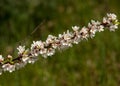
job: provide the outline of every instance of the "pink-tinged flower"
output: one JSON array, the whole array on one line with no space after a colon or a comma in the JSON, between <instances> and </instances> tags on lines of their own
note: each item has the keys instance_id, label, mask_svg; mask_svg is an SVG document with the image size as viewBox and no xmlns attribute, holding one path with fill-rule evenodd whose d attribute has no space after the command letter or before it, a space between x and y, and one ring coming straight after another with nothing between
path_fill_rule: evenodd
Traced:
<instances>
[{"instance_id":1,"label":"pink-tinged flower","mask_svg":"<svg viewBox=\"0 0 120 86\"><path fill-rule=\"evenodd\" d=\"M82 38L83 39L87 39L89 36L88 32L88 28L84 27L80 30L81 39Z\"/></svg>"},{"instance_id":2,"label":"pink-tinged flower","mask_svg":"<svg viewBox=\"0 0 120 86\"><path fill-rule=\"evenodd\" d=\"M4 61L4 57L3 59L2 55L0 55L0 62Z\"/></svg>"},{"instance_id":3,"label":"pink-tinged flower","mask_svg":"<svg viewBox=\"0 0 120 86\"><path fill-rule=\"evenodd\" d=\"M58 44L57 44L59 41L56 36L50 35L48 35L48 37L45 43L45 45L49 45L53 47L52 48L56 49L58 46Z\"/></svg>"},{"instance_id":4,"label":"pink-tinged flower","mask_svg":"<svg viewBox=\"0 0 120 86\"><path fill-rule=\"evenodd\" d=\"M68 33L63 33L63 36L64 40L70 40L72 36L72 35L69 31L68 29L67 32Z\"/></svg>"},{"instance_id":5,"label":"pink-tinged flower","mask_svg":"<svg viewBox=\"0 0 120 86\"><path fill-rule=\"evenodd\" d=\"M44 49L44 43L41 41L37 41L35 42L34 40L32 45L31 43L31 51L30 51L33 57L36 56L38 56L39 55L41 50Z\"/></svg>"},{"instance_id":6,"label":"pink-tinged flower","mask_svg":"<svg viewBox=\"0 0 120 86\"><path fill-rule=\"evenodd\" d=\"M56 37L52 35L48 35L46 42L48 44L53 43L56 39L58 37Z\"/></svg>"},{"instance_id":7,"label":"pink-tinged flower","mask_svg":"<svg viewBox=\"0 0 120 86\"><path fill-rule=\"evenodd\" d=\"M8 63L3 65L2 64L3 71L7 71L11 72L15 71L15 65L12 65Z\"/></svg>"},{"instance_id":8,"label":"pink-tinged flower","mask_svg":"<svg viewBox=\"0 0 120 86\"><path fill-rule=\"evenodd\" d=\"M72 39L73 35L70 31L69 33L69 31L68 29L66 33L63 33L63 37L64 39L62 41L62 45L68 46L72 46L71 42L72 43L71 37Z\"/></svg>"},{"instance_id":9,"label":"pink-tinged flower","mask_svg":"<svg viewBox=\"0 0 120 86\"><path fill-rule=\"evenodd\" d=\"M73 39L72 39L74 44L78 44L79 43L81 39L80 38L80 32L75 32L74 35Z\"/></svg>"},{"instance_id":10,"label":"pink-tinged flower","mask_svg":"<svg viewBox=\"0 0 120 86\"><path fill-rule=\"evenodd\" d=\"M36 48L40 48L38 49L44 48L44 43L41 41L37 41L35 42L34 40L32 45L31 43L31 50L32 50Z\"/></svg>"}]
</instances>

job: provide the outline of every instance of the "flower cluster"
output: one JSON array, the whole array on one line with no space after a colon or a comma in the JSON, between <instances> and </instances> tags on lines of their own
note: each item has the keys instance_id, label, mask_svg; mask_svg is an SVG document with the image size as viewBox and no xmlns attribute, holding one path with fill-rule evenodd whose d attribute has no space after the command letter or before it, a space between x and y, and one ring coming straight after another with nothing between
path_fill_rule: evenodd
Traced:
<instances>
[{"instance_id":1,"label":"flower cluster","mask_svg":"<svg viewBox=\"0 0 120 86\"><path fill-rule=\"evenodd\" d=\"M78 44L81 40L85 39L92 38L94 37L96 32L100 32L105 30L103 29L109 29L111 31L115 31L118 27L119 21L118 23L117 16L114 14L110 14L112 13L108 14L107 15L107 16L103 18L102 22L91 20L90 24L89 22L87 27L85 27L85 26L81 28L81 29L77 26L72 27L72 29L73 31L66 30L68 31L63 33L64 34L59 34L57 37L52 35L49 35L46 40L46 41L42 42L44 41L33 41L32 45L31 43L31 47L30 49L26 49L25 46L20 46L17 48L18 52L18 57L14 58L13 59L11 55L6 56L8 57L6 58L4 58L1 54L0 57L0 74L2 74L2 72L7 71L11 72L15 71L15 70L23 67L28 63L33 63L38 60L38 55L41 55L46 58L49 56L51 56L55 54L56 49L58 49L58 50L70 47L74 46L72 45L74 44Z\"/></svg>"}]
</instances>

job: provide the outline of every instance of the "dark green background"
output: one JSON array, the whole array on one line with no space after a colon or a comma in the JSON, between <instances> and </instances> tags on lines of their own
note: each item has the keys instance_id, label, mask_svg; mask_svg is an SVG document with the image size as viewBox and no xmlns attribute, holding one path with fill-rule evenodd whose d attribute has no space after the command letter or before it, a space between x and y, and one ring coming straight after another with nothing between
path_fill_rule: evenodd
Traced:
<instances>
[{"instance_id":1,"label":"dark green background","mask_svg":"<svg viewBox=\"0 0 120 86\"><path fill-rule=\"evenodd\" d=\"M95 38L91 39L87 41L83 41L78 45L74 45L74 47L68 49L57 53L53 56L49 57L45 59L41 56L39 56L40 59L34 64L29 64L23 68L12 73L5 72L0 78L0 86L119 86L120 84L120 29L115 32L110 32L107 30L103 32L96 34ZM17 55L16 47L20 45L25 45L29 47L33 40L45 40L49 34L55 35L56 36L60 33L62 33L68 29L71 30L71 26L77 25L81 27L86 26L91 19L102 20L103 16L110 12L117 14L118 18L120 18L120 0L0 0L0 54L4 55L4 58L8 54ZM41 25L32 35L30 35L40 23Z\"/></svg>"}]
</instances>

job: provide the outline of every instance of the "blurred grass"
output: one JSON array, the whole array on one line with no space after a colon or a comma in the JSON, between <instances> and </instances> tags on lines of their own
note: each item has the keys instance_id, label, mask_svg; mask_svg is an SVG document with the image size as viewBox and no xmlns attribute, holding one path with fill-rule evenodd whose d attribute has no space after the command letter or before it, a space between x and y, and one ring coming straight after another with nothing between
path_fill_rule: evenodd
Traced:
<instances>
[{"instance_id":1,"label":"blurred grass","mask_svg":"<svg viewBox=\"0 0 120 86\"><path fill-rule=\"evenodd\" d=\"M107 31L101 33L97 33L95 38L87 41L83 41L78 45L74 45L74 47L68 49L57 53L53 56L45 59L39 56L40 59L34 64L29 64L25 67L12 73L4 73L0 78L0 86L39 86L95 86L120 86L120 76L119 78L120 72L120 39L119 35L120 33L120 29L115 32L116 33ZM100 20L106 13L111 12L116 13L119 19L120 15L119 4L119 0L90 0L50 0L52 1L44 0L11 0L13 1L7 0L2 0L0 3L0 51L5 57L8 53L16 56L16 47L20 44L30 45L32 42L32 40L45 40L48 34L56 35L72 28L70 27L74 25L78 25L81 27L87 24L91 19ZM35 33L31 36L25 40L24 40L34 29L38 25L44 21L45 21Z\"/></svg>"}]
</instances>

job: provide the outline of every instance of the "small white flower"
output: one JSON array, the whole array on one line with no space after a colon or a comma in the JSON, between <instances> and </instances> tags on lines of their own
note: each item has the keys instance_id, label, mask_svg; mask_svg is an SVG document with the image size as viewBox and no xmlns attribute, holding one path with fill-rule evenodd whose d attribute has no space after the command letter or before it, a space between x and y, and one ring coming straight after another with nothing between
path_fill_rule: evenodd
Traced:
<instances>
[{"instance_id":1,"label":"small white flower","mask_svg":"<svg viewBox=\"0 0 120 86\"><path fill-rule=\"evenodd\" d=\"M58 48L59 45L57 40L56 39L55 43L52 44L52 46L54 49Z\"/></svg>"},{"instance_id":2,"label":"small white flower","mask_svg":"<svg viewBox=\"0 0 120 86\"><path fill-rule=\"evenodd\" d=\"M6 71L12 72L15 71L15 65L12 65L8 63L3 65L2 66L3 70Z\"/></svg>"},{"instance_id":3,"label":"small white flower","mask_svg":"<svg viewBox=\"0 0 120 86\"><path fill-rule=\"evenodd\" d=\"M4 61L4 57L3 59L2 55L0 55L0 62Z\"/></svg>"},{"instance_id":4,"label":"small white flower","mask_svg":"<svg viewBox=\"0 0 120 86\"><path fill-rule=\"evenodd\" d=\"M98 26L98 30L97 28L98 32L100 32L104 31L104 27L105 26L102 25Z\"/></svg>"},{"instance_id":5,"label":"small white flower","mask_svg":"<svg viewBox=\"0 0 120 86\"><path fill-rule=\"evenodd\" d=\"M115 31L116 28L117 30L118 26L116 25L112 25L109 27L110 31Z\"/></svg>"},{"instance_id":6,"label":"small white flower","mask_svg":"<svg viewBox=\"0 0 120 86\"><path fill-rule=\"evenodd\" d=\"M71 42L72 43L71 37L72 39L73 35L70 31L69 33L69 30L67 30L67 33L64 32L60 41L61 46L59 47L62 48L66 47L70 46L68 47L72 46Z\"/></svg>"},{"instance_id":7,"label":"small white flower","mask_svg":"<svg viewBox=\"0 0 120 86\"><path fill-rule=\"evenodd\" d=\"M106 17L103 17L103 23L107 23L107 21L108 21Z\"/></svg>"},{"instance_id":8,"label":"small white flower","mask_svg":"<svg viewBox=\"0 0 120 86\"><path fill-rule=\"evenodd\" d=\"M97 26L93 26L95 25L92 26L88 29L91 29L89 31L90 33L95 34L97 30Z\"/></svg>"},{"instance_id":9,"label":"small white flower","mask_svg":"<svg viewBox=\"0 0 120 86\"><path fill-rule=\"evenodd\" d=\"M11 59L14 58L10 55L8 55L7 58Z\"/></svg>"},{"instance_id":10,"label":"small white flower","mask_svg":"<svg viewBox=\"0 0 120 86\"><path fill-rule=\"evenodd\" d=\"M18 54L23 54L25 50L25 46L20 46L16 49L18 50Z\"/></svg>"},{"instance_id":11,"label":"small white flower","mask_svg":"<svg viewBox=\"0 0 120 86\"><path fill-rule=\"evenodd\" d=\"M41 55L46 53L48 51L46 50L48 49L44 48L40 50L40 53Z\"/></svg>"},{"instance_id":12,"label":"small white flower","mask_svg":"<svg viewBox=\"0 0 120 86\"><path fill-rule=\"evenodd\" d=\"M52 48L48 48L50 49L46 50L46 52L41 55L45 58L47 58L49 56L50 56L54 55L55 51L56 50Z\"/></svg>"},{"instance_id":13,"label":"small white flower","mask_svg":"<svg viewBox=\"0 0 120 86\"><path fill-rule=\"evenodd\" d=\"M93 38L94 37L96 32L97 32L97 29L93 27L93 28L90 29L90 37Z\"/></svg>"},{"instance_id":14,"label":"small white flower","mask_svg":"<svg viewBox=\"0 0 120 86\"><path fill-rule=\"evenodd\" d=\"M48 56L50 56L54 55L55 51L54 49L50 48L47 53Z\"/></svg>"},{"instance_id":15,"label":"small white flower","mask_svg":"<svg viewBox=\"0 0 120 86\"><path fill-rule=\"evenodd\" d=\"M115 14L111 13L107 14L108 19L112 20L116 20L117 16Z\"/></svg>"},{"instance_id":16,"label":"small white flower","mask_svg":"<svg viewBox=\"0 0 120 86\"><path fill-rule=\"evenodd\" d=\"M79 29L79 27L78 26L74 26L72 27L73 31L78 31Z\"/></svg>"},{"instance_id":17,"label":"small white flower","mask_svg":"<svg viewBox=\"0 0 120 86\"><path fill-rule=\"evenodd\" d=\"M59 34L58 37L60 39L64 36L61 34Z\"/></svg>"},{"instance_id":18,"label":"small white flower","mask_svg":"<svg viewBox=\"0 0 120 86\"><path fill-rule=\"evenodd\" d=\"M49 43L47 44L52 43L56 40L56 37L52 35L48 35L48 37L46 41L46 43Z\"/></svg>"},{"instance_id":19,"label":"small white flower","mask_svg":"<svg viewBox=\"0 0 120 86\"><path fill-rule=\"evenodd\" d=\"M23 58L22 56L22 61L24 62L28 62L26 61L30 58L26 56L24 56Z\"/></svg>"},{"instance_id":20,"label":"small white flower","mask_svg":"<svg viewBox=\"0 0 120 86\"><path fill-rule=\"evenodd\" d=\"M32 45L31 43L31 49L34 49L35 47L38 48L44 48L44 45L42 41L37 41L35 42L34 40Z\"/></svg>"},{"instance_id":21,"label":"small white flower","mask_svg":"<svg viewBox=\"0 0 120 86\"><path fill-rule=\"evenodd\" d=\"M35 57L33 56L38 56L40 52L38 49L35 49L31 51L32 56Z\"/></svg>"},{"instance_id":22,"label":"small white flower","mask_svg":"<svg viewBox=\"0 0 120 86\"><path fill-rule=\"evenodd\" d=\"M38 56L40 53L43 48L44 50L44 43L41 41L37 41L35 42L34 40L32 45L31 43L31 53L33 57L36 56Z\"/></svg>"},{"instance_id":23,"label":"small white flower","mask_svg":"<svg viewBox=\"0 0 120 86\"><path fill-rule=\"evenodd\" d=\"M96 26L96 25L100 23L98 22L93 21L95 20L91 20L91 24Z\"/></svg>"},{"instance_id":24,"label":"small white flower","mask_svg":"<svg viewBox=\"0 0 120 86\"><path fill-rule=\"evenodd\" d=\"M48 37L45 43L45 45L50 45L48 44L53 45L51 46L55 49L59 46L56 44L60 41L57 39L58 38L52 35L48 35Z\"/></svg>"},{"instance_id":25,"label":"small white flower","mask_svg":"<svg viewBox=\"0 0 120 86\"><path fill-rule=\"evenodd\" d=\"M91 28L92 24L90 23L88 23L88 28Z\"/></svg>"},{"instance_id":26,"label":"small white flower","mask_svg":"<svg viewBox=\"0 0 120 86\"><path fill-rule=\"evenodd\" d=\"M76 38L78 37L74 38L73 43L78 44L80 42L80 38Z\"/></svg>"},{"instance_id":27,"label":"small white flower","mask_svg":"<svg viewBox=\"0 0 120 86\"><path fill-rule=\"evenodd\" d=\"M88 30L86 27L83 27L80 31L80 33L81 37L87 39L89 37Z\"/></svg>"},{"instance_id":28,"label":"small white flower","mask_svg":"<svg viewBox=\"0 0 120 86\"><path fill-rule=\"evenodd\" d=\"M79 31L77 31L73 33L73 39L72 37L73 43L78 44L79 43L81 39L80 38L81 36Z\"/></svg>"},{"instance_id":29,"label":"small white flower","mask_svg":"<svg viewBox=\"0 0 120 86\"><path fill-rule=\"evenodd\" d=\"M103 23L109 25L111 23L111 19L106 17L103 18Z\"/></svg>"},{"instance_id":30,"label":"small white flower","mask_svg":"<svg viewBox=\"0 0 120 86\"><path fill-rule=\"evenodd\" d=\"M69 31L69 30L66 31L68 32L63 34L64 40L68 40L71 39L72 36L70 32Z\"/></svg>"}]
</instances>

